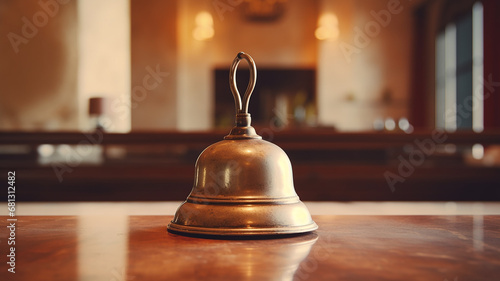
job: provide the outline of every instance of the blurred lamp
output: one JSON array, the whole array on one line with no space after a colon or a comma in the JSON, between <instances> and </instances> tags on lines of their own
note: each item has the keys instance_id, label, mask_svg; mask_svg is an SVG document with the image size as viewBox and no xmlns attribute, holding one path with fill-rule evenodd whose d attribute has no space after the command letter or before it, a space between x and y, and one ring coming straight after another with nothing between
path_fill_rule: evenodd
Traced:
<instances>
[{"instance_id":1,"label":"blurred lamp","mask_svg":"<svg viewBox=\"0 0 500 281\"><path fill-rule=\"evenodd\" d=\"M194 30L193 31L193 36L195 40L202 41L207 40L213 37L214 36L213 19L210 13L204 11L197 14L195 20L196 26Z\"/></svg>"},{"instance_id":2,"label":"blurred lamp","mask_svg":"<svg viewBox=\"0 0 500 281\"><path fill-rule=\"evenodd\" d=\"M107 99L102 97L94 97L89 99L89 111L88 111L90 119L92 129L99 129L103 130L104 128L103 120L107 112Z\"/></svg>"},{"instance_id":3,"label":"blurred lamp","mask_svg":"<svg viewBox=\"0 0 500 281\"><path fill-rule=\"evenodd\" d=\"M336 40L339 36L338 19L336 15L332 13L326 13L322 15L321 16L318 21L318 26L315 32L315 35L318 40Z\"/></svg>"}]
</instances>

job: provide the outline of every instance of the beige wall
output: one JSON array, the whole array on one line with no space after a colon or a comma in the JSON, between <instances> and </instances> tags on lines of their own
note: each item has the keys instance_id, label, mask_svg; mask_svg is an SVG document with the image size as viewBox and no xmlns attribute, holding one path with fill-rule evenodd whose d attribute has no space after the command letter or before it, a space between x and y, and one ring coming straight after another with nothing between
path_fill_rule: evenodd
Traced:
<instances>
[{"instance_id":1,"label":"beige wall","mask_svg":"<svg viewBox=\"0 0 500 281\"><path fill-rule=\"evenodd\" d=\"M257 66L286 67L316 66L317 56L317 42L314 36L317 21L318 9L318 1L289 0L286 4L283 17L274 22L253 22L246 20L243 16L243 5L234 6L234 10L223 13L221 17L214 8L210 11L213 13L215 30L213 60L213 65L225 66L229 67L235 55L240 51L244 51L250 54L256 60Z\"/></svg>"},{"instance_id":2,"label":"beige wall","mask_svg":"<svg viewBox=\"0 0 500 281\"><path fill-rule=\"evenodd\" d=\"M22 0L20 1L0 1L0 121L0 130L69 130L78 128L76 81L77 54L76 35L76 1L70 1L66 4L57 4L49 9L49 15L36 1ZM7 36L16 37L15 43L23 41L13 45ZM22 19L26 19L30 23L25 23Z\"/></svg>"},{"instance_id":3,"label":"beige wall","mask_svg":"<svg viewBox=\"0 0 500 281\"><path fill-rule=\"evenodd\" d=\"M244 51L252 55L258 67L318 67L318 91L317 102L320 122L325 125L333 125L341 129L352 130L370 129L374 118L381 117L400 118L408 115L408 103L412 46L412 24L410 2L401 0L402 12L392 16L390 23L371 38L371 42L348 60L340 48L341 43L354 44L354 27L364 28L374 18L369 12L385 9L391 0L364 0L342 1L316 0L288 0L283 18L271 23L251 22L242 18L243 5L238 1L220 1L227 4L237 3L221 16L215 9L213 0L168 0L131 0L131 114L132 130L203 130L212 128L214 115L213 68L218 67L229 67L237 52ZM76 1L70 1L61 7L27 44L21 44L17 55L5 35L0 37L0 82L2 86L0 97L0 129L78 129L76 81L77 58L76 31ZM21 33L22 17L30 19L41 9L36 1L0 1L0 34ZM327 10L334 13L339 17L340 38L334 42L318 41L313 37L318 17ZM206 10L212 14L216 36L207 41L195 41L192 35L196 13ZM162 76L144 87L144 81L152 71L159 71ZM382 98L386 92L390 93L393 102L385 105ZM148 88L141 92L138 87Z\"/></svg>"},{"instance_id":4,"label":"beige wall","mask_svg":"<svg viewBox=\"0 0 500 281\"><path fill-rule=\"evenodd\" d=\"M176 34L177 28L177 0L150 0L146 1L140 0L131 0L131 65L132 77L131 108L132 130L156 130L175 129L176 125L178 112L176 104L177 97L176 80L178 76L176 59L178 54ZM151 71L157 74L152 76Z\"/></svg>"},{"instance_id":5,"label":"beige wall","mask_svg":"<svg viewBox=\"0 0 500 281\"><path fill-rule=\"evenodd\" d=\"M178 2L177 17L177 41L178 39L177 66L176 72L177 78L177 104L176 102L177 118L176 129L185 131L196 130L204 130L212 128L213 122L213 110L215 102L212 93L213 82L212 69L213 50L216 39L214 38L208 41L198 41L193 38L193 31L195 27L195 18L198 13L202 11L210 11L211 6L211 2L207 1L186 0Z\"/></svg>"},{"instance_id":6,"label":"beige wall","mask_svg":"<svg viewBox=\"0 0 500 281\"><path fill-rule=\"evenodd\" d=\"M177 102L175 108L171 103L163 104L163 108L176 113L176 129L185 130L199 130L210 129L213 125L214 112L213 69L217 67L229 67L237 52L244 51L252 55L256 61L258 67L318 67L318 94L319 120L324 125L332 125L342 130L371 130L374 118L393 118L408 117L408 103L411 69L412 39L412 9L408 1L401 1L396 5L400 11L396 14L391 14L391 20L376 35L370 38L371 42L348 60L340 48L341 42L353 44L355 36L354 27L364 28L367 23L374 20L371 11L377 12L388 9L389 0L325 1L311 1L291 0L287 2L285 15L276 22L253 22L245 20L242 16L244 5L236 1L234 6L227 6L221 15L214 7L214 1L183 0L177 3L177 45L176 92L165 94ZM333 42L323 42L315 39L314 34L318 17L325 11L332 11L339 16L340 38ZM192 35L196 14L202 11L209 11L213 16L215 35L212 39L200 42L195 40ZM160 116L159 104L149 106L149 114ZM155 50L148 55L162 56L160 50ZM383 102L383 96L391 96L390 104ZM154 40L145 44L155 44ZM232 3L221 1L227 5Z\"/></svg>"},{"instance_id":7,"label":"beige wall","mask_svg":"<svg viewBox=\"0 0 500 281\"><path fill-rule=\"evenodd\" d=\"M101 123L108 132L129 132L131 128L130 111L131 90L130 33L130 13L129 0L85 0L78 2L78 75L78 96L80 129L87 130L92 130L96 127L89 115L89 99L95 97L105 97L108 101L105 106Z\"/></svg>"},{"instance_id":8,"label":"beige wall","mask_svg":"<svg viewBox=\"0 0 500 281\"><path fill-rule=\"evenodd\" d=\"M338 40L331 42L324 41L320 43L318 65L318 105L320 122L325 125L333 125L341 130L367 130L371 129L376 118L395 118L408 117L408 102L410 87L412 48L412 9L408 1L383 0L331 1L323 0L321 8L322 12L331 12L336 14L339 19L340 36ZM391 15L378 22L372 13ZM384 97L391 96L391 102L384 102ZM392 8L389 12L388 4Z\"/></svg>"},{"instance_id":9,"label":"beige wall","mask_svg":"<svg viewBox=\"0 0 500 281\"><path fill-rule=\"evenodd\" d=\"M282 18L274 22L256 22L245 20L243 16L244 5L238 1L230 2L238 4L231 6L223 6L227 9L218 12L213 5L214 1L184 0L179 3L178 22L178 75L177 108L178 112L177 129L184 130L205 130L213 127L215 97L213 82L213 70L217 67L225 67L229 68L236 54L241 51L248 52L255 60L258 67L294 67L315 66L317 57L317 43L314 37L314 33L318 11L318 1L289 0L286 6L286 11ZM195 26L195 18L198 12L206 11L212 14L214 25L215 34L212 39L202 42L194 40L192 33ZM229 2L221 1L227 5ZM241 67L246 67L244 62Z\"/></svg>"}]
</instances>

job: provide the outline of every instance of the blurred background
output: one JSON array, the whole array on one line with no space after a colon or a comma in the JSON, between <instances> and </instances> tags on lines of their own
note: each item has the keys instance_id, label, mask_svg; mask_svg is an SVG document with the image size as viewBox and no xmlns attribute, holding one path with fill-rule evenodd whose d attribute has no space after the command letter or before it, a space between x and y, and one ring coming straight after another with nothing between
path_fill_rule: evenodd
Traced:
<instances>
[{"instance_id":1,"label":"blurred background","mask_svg":"<svg viewBox=\"0 0 500 281\"><path fill-rule=\"evenodd\" d=\"M19 0L0 0L0 160L2 169L24 170L25 200L183 200L190 190L196 158L205 146L221 139L234 124L234 103L228 84L229 68L236 54L242 50L251 55L257 63L257 85L250 103L250 112L258 133L281 146L289 155L294 166L297 190L307 200L500 200L499 106L500 62L498 31L500 4L493 0L205 0L104 0ZM248 83L248 67L242 62L237 76L240 90ZM432 150L421 149L417 142L431 144ZM138 196L134 188L139 186L148 191ZM413 169L404 170L406 160Z\"/></svg>"}]
</instances>

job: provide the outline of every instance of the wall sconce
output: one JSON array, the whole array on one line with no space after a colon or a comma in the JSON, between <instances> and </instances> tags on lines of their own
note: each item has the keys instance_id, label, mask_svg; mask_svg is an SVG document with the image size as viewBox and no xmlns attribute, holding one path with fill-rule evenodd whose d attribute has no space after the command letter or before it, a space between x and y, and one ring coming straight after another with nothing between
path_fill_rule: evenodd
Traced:
<instances>
[{"instance_id":1,"label":"wall sconce","mask_svg":"<svg viewBox=\"0 0 500 281\"><path fill-rule=\"evenodd\" d=\"M336 40L339 36L338 19L336 15L332 13L324 13L326 14L322 14L318 21L318 26L316 30L315 31L315 37L319 40L327 40L331 41Z\"/></svg>"},{"instance_id":2,"label":"wall sconce","mask_svg":"<svg viewBox=\"0 0 500 281\"><path fill-rule=\"evenodd\" d=\"M196 26L194 30L193 31L193 36L195 40L202 41L207 40L213 37L214 36L213 19L211 14L205 11L201 12L199 12L196 16L195 20Z\"/></svg>"}]
</instances>

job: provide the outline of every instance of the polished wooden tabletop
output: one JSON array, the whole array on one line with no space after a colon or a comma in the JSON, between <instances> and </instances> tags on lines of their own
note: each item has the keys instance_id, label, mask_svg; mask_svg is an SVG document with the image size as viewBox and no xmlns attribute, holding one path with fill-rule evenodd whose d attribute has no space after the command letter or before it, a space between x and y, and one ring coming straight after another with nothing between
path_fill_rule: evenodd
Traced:
<instances>
[{"instance_id":1,"label":"polished wooden tabletop","mask_svg":"<svg viewBox=\"0 0 500 281\"><path fill-rule=\"evenodd\" d=\"M308 234L270 239L238 240L222 240L179 236L166 231L166 226L173 216L141 216L110 214L91 214L72 216L17 216L15 235L15 273L7 272L8 234L3 227L0 238L1 260L0 280L237 280L446 280L498 280L500 273L500 216L492 215L405 216L336 215L312 216L319 226L317 231ZM0 220L6 224L9 217L3 216Z\"/></svg>"}]
</instances>

